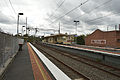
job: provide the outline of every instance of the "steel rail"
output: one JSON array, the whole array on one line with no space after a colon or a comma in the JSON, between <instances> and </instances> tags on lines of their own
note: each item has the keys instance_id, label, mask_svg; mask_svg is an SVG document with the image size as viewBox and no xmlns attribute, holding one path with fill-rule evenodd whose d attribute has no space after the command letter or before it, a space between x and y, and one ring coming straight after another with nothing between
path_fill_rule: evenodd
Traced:
<instances>
[{"instance_id":1,"label":"steel rail","mask_svg":"<svg viewBox=\"0 0 120 80\"><path fill-rule=\"evenodd\" d=\"M81 56L76 56L72 54L68 54L68 52L67 51L63 51L59 49L49 47L45 45L42 46L44 46L51 49L52 50L63 55L73 59L81 62L85 64L93 67L105 72L115 76L120 77L120 75L115 74L104 69L100 69L102 68L96 66L83 61L78 58L81 58L85 60L90 61L97 64L101 65L105 67L111 68L115 70L120 71L120 69L114 67L104 64L101 63L87 58L79 57ZM69 51L69 53L70 53L70 52Z\"/></svg>"}]
</instances>

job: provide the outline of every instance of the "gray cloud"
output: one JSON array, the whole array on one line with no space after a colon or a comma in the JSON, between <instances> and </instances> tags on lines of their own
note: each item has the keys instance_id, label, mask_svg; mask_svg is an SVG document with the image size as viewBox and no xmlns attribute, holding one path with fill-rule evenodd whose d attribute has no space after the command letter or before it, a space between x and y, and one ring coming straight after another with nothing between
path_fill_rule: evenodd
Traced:
<instances>
[{"instance_id":1,"label":"gray cloud","mask_svg":"<svg viewBox=\"0 0 120 80\"><path fill-rule=\"evenodd\" d=\"M78 21L83 22L79 24L85 27L80 28L80 33L83 30L84 33L84 29L91 31L92 31L98 28L101 28L101 26L106 25L106 26L112 24L119 24L120 16L120 14L115 14L120 12L120 7L119 9L120 5L119 6L120 1L118 0L112 0L104 5L103 5L98 8L94 10L93 9L102 4L110 0L90 0L89 2L77 9L72 12L64 17L57 21L56 22L60 21L62 24L63 22L64 28L68 29L73 29L74 25L73 20L80 20ZM58 18L66 13L72 9L79 4L78 2L80 1L77 1L77 3L74 1L70 1L72 2L68 2L63 5L63 7L60 7L62 8L58 10L56 14L54 19L55 21L57 16ZM104 18L96 19L100 17L102 17ZM78 16L79 16L79 18L75 18ZM95 27L90 27L90 26L94 26ZM92 12L90 11L93 10ZM70 31L72 30L68 30ZM84 1L82 0L84 2L85 0ZM112 15L109 15L110 14ZM109 16L106 16L107 15ZM94 21L91 21L92 20ZM106 31L106 28L105 29Z\"/></svg>"},{"instance_id":2,"label":"gray cloud","mask_svg":"<svg viewBox=\"0 0 120 80\"><path fill-rule=\"evenodd\" d=\"M8 17L8 16L4 14L0 11L0 23L5 24L14 24L15 22L13 17Z\"/></svg>"},{"instance_id":3,"label":"gray cloud","mask_svg":"<svg viewBox=\"0 0 120 80\"><path fill-rule=\"evenodd\" d=\"M110 0L90 0L85 4L80 7L67 15L60 19L59 18L71 10L76 7L83 2L87 1L85 0L65 0L65 1L62 6L58 9L57 8L63 0L49 0L45 1L41 0L19 0L21 1L12 0L13 6L14 6L16 11L19 12L23 12L27 14L24 16L32 17L30 21L30 24L33 25L37 25L41 24L43 27L48 28L58 29L59 25L58 25L60 21L61 25L62 32L68 32L74 33L75 25L74 20L79 20L80 22L78 25L78 33L83 33L83 34L88 32L92 32L94 30L100 28L98 29L106 30L106 27L105 28L101 26L109 26L108 25L112 27L113 25L110 24L119 24L120 18L120 14L117 13L120 13L120 4L119 6L120 0L112 0L106 4L101 6L100 5ZM0 23L5 24L10 24L8 25L16 24L16 20L12 17L2 13L1 11L0 13ZM25 20L19 22L21 23L19 24L24 25ZM99 17L103 17L104 18L96 19ZM44 22L40 22L43 21L40 19L44 19ZM47 25L46 27L46 24L50 24L52 25ZM95 8L99 6L101 7L97 8ZM50 23L55 22L52 24ZM105 16L108 15L110 16ZM109 15L110 14L112 15ZM94 21L91 21L92 20Z\"/></svg>"}]
</instances>

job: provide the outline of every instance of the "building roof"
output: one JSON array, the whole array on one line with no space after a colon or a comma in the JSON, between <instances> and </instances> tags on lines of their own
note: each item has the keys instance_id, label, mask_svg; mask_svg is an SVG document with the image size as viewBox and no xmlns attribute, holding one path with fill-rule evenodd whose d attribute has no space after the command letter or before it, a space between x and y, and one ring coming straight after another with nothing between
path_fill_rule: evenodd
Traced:
<instances>
[{"instance_id":1,"label":"building roof","mask_svg":"<svg viewBox=\"0 0 120 80\"><path fill-rule=\"evenodd\" d=\"M92 33L88 35L88 36L98 32L105 33L116 32L120 32L119 30L107 31L103 31L99 29L97 29Z\"/></svg>"},{"instance_id":2,"label":"building roof","mask_svg":"<svg viewBox=\"0 0 120 80\"><path fill-rule=\"evenodd\" d=\"M66 36L66 34L54 34L56 35L52 35L44 37L45 38L53 37L58 36Z\"/></svg>"},{"instance_id":3,"label":"building roof","mask_svg":"<svg viewBox=\"0 0 120 80\"><path fill-rule=\"evenodd\" d=\"M56 35L47 36L43 38L47 38L59 36L72 36L76 34L67 35L69 34L54 34Z\"/></svg>"}]
</instances>

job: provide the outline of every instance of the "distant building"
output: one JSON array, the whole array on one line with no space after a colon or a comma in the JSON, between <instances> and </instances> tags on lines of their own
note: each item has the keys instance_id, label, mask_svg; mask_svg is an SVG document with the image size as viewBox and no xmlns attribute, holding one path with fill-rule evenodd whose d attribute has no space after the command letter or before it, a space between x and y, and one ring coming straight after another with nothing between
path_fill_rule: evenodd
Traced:
<instances>
[{"instance_id":1,"label":"distant building","mask_svg":"<svg viewBox=\"0 0 120 80\"><path fill-rule=\"evenodd\" d=\"M70 44L74 43L75 39L74 41L74 37L75 35L61 34L55 34L57 35L53 35L44 37L45 38L41 41L44 42L45 42L57 44L57 43L62 44Z\"/></svg>"},{"instance_id":2,"label":"distant building","mask_svg":"<svg viewBox=\"0 0 120 80\"><path fill-rule=\"evenodd\" d=\"M98 29L97 30L92 33L93 34L88 35L85 39L85 45L91 46L95 46L106 47L120 47L120 31L115 30L113 31L102 31Z\"/></svg>"}]
</instances>

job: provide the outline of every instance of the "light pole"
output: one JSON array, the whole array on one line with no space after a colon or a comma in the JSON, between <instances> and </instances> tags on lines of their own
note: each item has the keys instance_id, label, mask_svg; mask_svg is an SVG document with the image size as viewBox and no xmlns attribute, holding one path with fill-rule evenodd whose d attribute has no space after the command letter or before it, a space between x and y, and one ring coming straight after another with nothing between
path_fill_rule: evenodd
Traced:
<instances>
[{"instance_id":1,"label":"light pole","mask_svg":"<svg viewBox=\"0 0 120 80\"><path fill-rule=\"evenodd\" d=\"M17 37L19 34L19 15L23 15L23 13L18 13L17 25Z\"/></svg>"},{"instance_id":2,"label":"light pole","mask_svg":"<svg viewBox=\"0 0 120 80\"><path fill-rule=\"evenodd\" d=\"M75 41L77 45L77 23L79 23L79 21L74 20L76 27L76 34L75 38L76 36Z\"/></svg>"},{"instance_id":3,"label":"light pole","mask_svg":"<svg viewBox=\"0 0 120 80\"><path fill-rule=\"evenodd\" d=\"M30 28L28 27L27 29L28 31L27 35L29 35Z\"/></svg>"},{"instance_id":4,"label":"light pole","mask_svg":"<svg viewBox=\"0 0 120 80\"><path fill-rule=\"evenodd\" d=\"M27 16L26 18L26 36L27 34Z\"/></svg>"},{"instance_id":5,"label":"light pole","mask_svg":"<svg viewBox=\"0 0 120 80\"><path fill-rule=\"evenodd\" d=\"M22 37L24 33L24 32L23 28L26 26L22 26Z\"/></svg>"},{"instance_id":6,"label":"light pole","mask_svg":"<svg viewBox=\"0 0 120 80\"><path fill-rule=\"evenodd\" d=\"M79 21L74 20L76 27L76 36L77 34L77 23L79 23Z\"/></svg>"}]
</instances>

